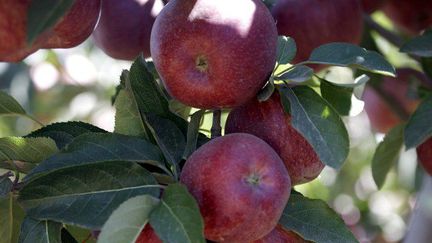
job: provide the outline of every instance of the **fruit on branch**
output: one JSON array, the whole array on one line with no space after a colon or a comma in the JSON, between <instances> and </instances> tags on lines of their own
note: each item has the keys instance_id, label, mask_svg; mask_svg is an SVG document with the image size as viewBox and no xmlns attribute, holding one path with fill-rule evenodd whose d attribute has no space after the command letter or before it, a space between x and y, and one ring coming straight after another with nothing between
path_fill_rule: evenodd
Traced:
<instances>
[{"instance_id":1,"label":"fruit on branch","mask_svg":"<svg viewBox=\"0 0 432 243\"><path fill-rule=\"evenodd\" d=\"M284 162L290 176L293 185L309 182L318 176L324 167L324 165L319 159L312 147L300 133L291 126L291 116L285 112L282 106L279 93L275 92L266 102L259 102L256 98L244 105L236 108L231 111L228 116L225 128L225 134L241 132L252 134L264 140L277 152Z\"/></svg>"},{"instance_id":2,"label":"fruit on branch","mask_svg":"<svg viewBox=\"0 0 432 243\"><path fill-rule=\"evenodd\" d=\"M428 174L431 175L432 175L432 137L426 140L426 141L417 147L417 151L418 159L420 163Z\"/></svg>"},{"instance_id":3,"label":"fruit on branch","mask_svg":"<svg viewBox=\"0 0 432 243\"><path fill-rule=\"evenodd\" d=\"M369 85L366 86L363 95L363 99L365 103L364 108L369 118L371 126L375 131L382 133L387 133L392 128L404 120L414 111L419 103L419 100L408 96L410 85L416 86L416 82L420 82L417 84L426 84L428 81L424 74L412 69L406 68L396 70L397 78L387 77L383 77L382 81L376 88Z\"/></svg>"},{"instance_id":4,"label":"fruit on branch","mask_svg":"<svg viewBox=\"0 0 432 243\"><path fill-rule=\"evenodd\" d=\"M157 17L152 29L150 45L152 57L156 68L169 94L181 102L193 107L210 109L234 107L243 104L256 95L267 80L275 65L277 42L277 32L274 20L266 7L261 0L220 0L216 1L200 0L170 0Z\"/></svg>"},{"instance_id":5,"label":"fruit on branch","mask_svg":"<svg viewBox=\"0 0 432 243\"><path fill-rule=\"evenodd\" d=\"M219 242L250 242L261 238L266 235L276 226L290 195L291 186L289 175L280 158L272 148L262 140L250 134L236 133L213 139L202 146L191 155L186 162L179 180L186 185L189 191L197 200L205 225L204 234L207 239Z\"/></svg>"},{"instance_id":6,"label":"fruit on branch","mask_svg":"<svg viewBox=\"0 0 432 243\"><path fill-rule=\"evenodd\" d=\"M100 5L100 0L77 0L68 12L59 21L53 28L44 32L29 46L27 43L27 16L31 0L4 0L0 5L0 61L12 62L16 62L20 61L32 53L41 48L67 48L78 45L86 39L92 32L98 17Z\"/></svg>"},{"instance_id":7,"label":"fruit on branch","mask_svg":"<svg viewBox=\"0 0 432 243\"><path fill-rule=\"evenodd\" d=\"M141 232L135 243L162 243L162 239L161 241L160 239L154 231L150 224L146 224L144 228Z\"/></svg>"},{"instance_id":8,"label":"fruit on branch","mask_svg":"<svg viewBox=\"0 0 432 243\"><path fill-rule=\"evenodd\" d=\"M279 0L272 9L272 13L277 23L278 34L293 37L297 44L297 53L296 58L292 61L295 63L308 59L313 49L321 45L332 42L345 42L357 44L361 41L363 25L362 13L363 11L359 0Z\"/></svg>"},{"instance_id":9,"label":"fruit on branch","mask_svg":"<svg viewBox=\"0 0 432 243\"><path fill-rule=\"evenodd\" d=\"M156 17L164 6L162 0L103 0L100 19L93 34L95 44L100 48L108 55L116 59L133 60L142 52L145 58L150 56L150 36L152 27Z\"/></svg>"},{"instance_id":10,"label":"fruit on branch","mask_svg":"<svg viewBox=\"0 0 432 243\"><path fill-rule=\"evenodd\" d=\"M90 36L94 29L98 18L101 4L101 0L75 0L75 2L65 15L59 21L52 30L49 38L42 46L42 48L69 48L74 47L82 43Z\"/></svg>"},{"instance_id":11,"label":"fruit on branch","mask_svg":"<svg viewBox=\"0 0 432 243\"><path fill-rule=\"evenodd\" d=\"M432 5L430 0L388 0L383 9L383 10L388 17L393 20L396 25L403 31L409 34L413 35L417 35L423 30L427 28L432 27Z\"/></svg>"},{"instance_id":12,"label":"fruit on branch","mask_svg":"<svg viewBox=\"0 0 432 243\"><path fill-rule=\"evenodd\" d=\"M369 13L371 13L381 8L385 2L387 0L363 0L361 1L363 8L364 12Z\"/></svg>"},{"instance_id":13,"label":"fruit on branch","mask_svg":"<svg viewBox=\"0 0 432 243\"><path fill-rule=\"evenodd\" d=\"M294 232L292 231L285 230L281 225L277 225L275 229L274 229L267 235L263 238L259 240L254 241L253 243L308 243L309 241L304 240L304 239Z\"/></svg>"}]
</instances>

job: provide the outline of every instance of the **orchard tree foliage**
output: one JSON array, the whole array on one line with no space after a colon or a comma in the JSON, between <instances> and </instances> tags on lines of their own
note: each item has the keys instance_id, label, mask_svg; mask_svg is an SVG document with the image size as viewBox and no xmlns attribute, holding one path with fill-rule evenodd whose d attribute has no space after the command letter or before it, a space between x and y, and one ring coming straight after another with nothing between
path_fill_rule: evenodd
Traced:
<instances>
[{"instance_id":1,"label":"orchard tree foliage","mask_svg":"<svg viewBox=\"0 0 432 243\"><path fill-rule=\"evenodd\" d=\"M274 49L260 56L260 49L249 50L257 60L247 59L248 63L232 64L236 78L247 80L260 72L264 79L248 88L245 100L214 105L199 101L193 106L194 99L187 99L188 104L194 108L178 103L177 94L188 93L192 86L173 87L166 83L174 73L180 75L182 70L166 74L169 53L167 47L174 51L182 40L179 32L175 43L171 39L157 40L162 34L154 30L151 39L149 31L156 18L155 26L162 25L178 17L163 13L164 8L180 5L179 0L173 0L165 6L160 2L153 13L174 18L163 21L151 15L135 21L133 14L141 14L136 8L127 19L120 18L113 20L102 11L95 33L95 43L111 56L121 59L135 59L129 69L119 74L120 83L111 101L116 110L114 132L109 132L89 123L73 121L48 124L22 137L0 137L0 167L5 173L0 176L0 242L78 242L77 238L83 235L94 238L99 242L147 242L196 243L210 240L224 242L237 241L236 236L253 237L247 231L256 226L254 219L261 225L254 233L261 235L248 241L269 242L275 239L300 242L359 242L338 214L324 201L305 197L291 186L308 182L318 176L324 165L339 170L344 164L350 150L350 139L343 118L350 115L352 97L361 98L363 90L371 89L382 97L396 117L378 146L371 161L373 178L380 189L402 149L417 148L421 162L427 171L432 172L432 31L424 30L432 24L426 23L409 30L411 36L406 40L396 39L365 15L365 22L380 34L400 44L400 52L408 54L422 66L421 76L408 75L413 84L407 90L420 100L411 108L405 108L402 100L381 86L387 81L395 82L397 71L379 52L365 26L362 48L358 44L363 20L348 16L348 21L354 21L359 36L348 35L336 39L324 38L313 48L305 41L281 34L274 41ZM253 99L252 112L254 107L275 102L280 109L280 122L291 128L286 134L279 125L270 128L277 136L296 136L309 150L318 164L312 174L294 179L293 166L281 166L290 159L263 136L251 145L248 141L225 146L223 140L232 139L239 132L247 132L260 137L260 131L272 125L255 127L249 124L241 131L239 122L222 133L220 113L238 109ZM7 48L16 49L14 54L0 52L0 61L18 61L38 49L59 47L51 43L63 33L61 28L81 0L41 0L28 2L23 41ZM233 232L216 233L210 228L214 215L212 206L220 204L204 198L210 194L212 199L219 198L247 216L233 227ZM273 174L257 169L237 183L229 184L226 191L220 191L232 178L231 174L248 161L257 164L270 156L269 163L280 163ZM12 96L0 90L0 115L26 117L38 123ZM350 67L356 75L354 82L338 83L328 79L319 71L331 66ZM87 12L92 17L83 35L77 34L73 41L82 42L95 27L97 15L91 13L92 7L99 9L100 1L88 1ZM140 31L128 24L150 25L142 34L148 40L143 44L126 33ZM207 112L213 112L213 126L209 135L200 129L203 117ZM273 201L266 216L274 214L272 222L260 214L259 200ZM295 1L264 1L274 14L283 6ZM198 56L195 66L203 72L212 66L206 56ZM264 191L275 185L284 187L277 198L262 198L256 195L275 195ZM242 87L224 83L225 95L240 93ZM102 9L111 7L120 11L127 11L116 1L105 0ZM272 61L270 73L257 66L268 55ZM243 215L238 213L221 219L219 224L228 224ZM263 47L270 41L248 37L247 44L261 43ZM264 6L258 16L262 18L273 16ZM217 166L225 160L232 166L220 170ZM360 2L355 1L359 16L363 15ZM214 11L222 11L234 2L220 1L227 5ZM243 182L253 189L244 193ZM394 5L384 8L394 15ZM182 112L173 109L173 103L182 107ZM210 171L206 171L205 164L214 164ZM0 2L0 13L8 4ZM184 1L190 4L211 0ZM257 202L257 208L243 213ZM226 32L234 31L227 28L216 26ZM227 53L234 57L248 54ZM160 54L149 59L150 52ZM224 78L227 73L219 73L218 78ZM213 100L219 99L221 94L214 94ZM261 143L268 147L255 149ZM76 27L69 26L69 31L74 32ZM272 107L262 108L263 114ZM277 212L271 211L281 203ZM250 155L247 146L254 148ZM144 52L138 58L135 52ZM112 44L110 38L120 42ZM273 30L266 30L269 37ZM269 165L257 165L254 169ZM218 45L231 45L227 42Z\"/></svg>"}]
</instances>

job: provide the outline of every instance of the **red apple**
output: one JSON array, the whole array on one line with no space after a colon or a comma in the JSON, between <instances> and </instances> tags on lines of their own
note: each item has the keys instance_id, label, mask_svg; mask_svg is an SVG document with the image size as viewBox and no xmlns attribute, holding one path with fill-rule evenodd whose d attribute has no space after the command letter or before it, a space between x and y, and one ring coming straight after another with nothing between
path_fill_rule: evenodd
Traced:
<instances>
[{"instance_id":1,"label":"red apple","mask_svg":"<svg viewBox=\"0 0 432 243\"><path fill-rule=\"evenodd\" d=\"M384 77L380 85L380 89L388 96L398 102L398 105L402 107L405 114L410 115L415 110L419 103L419 99L414 99L407 96L408 90L409 90L410 80L416 80L424 83L428 82L426 77L421 73L415 70L407 68L397 70L397 78L388 77ZM376 131L382 133L387 133L390 129L399 124L402 120L400 117L377 91L370 86L366 86L363 95L363 99L365 103L364 108L369 118L372 128Z\"/></svg>"},{"instance_id":2,"label":"red apple","mask_svg":"<svg viewBox=\"0 0 432 243\"><path fill-rule=\"evenodd\" d=\"M30 47L27 43L27 38L26 34L27 26L27 18L28 10L31 0L3 0L0 4L0 61L12 62L16 62L20 61L32 53L41 48L68 48L79 44L85 40L90 34L93 29L98 17L100 4L100 0L77 0L64 17L51 29L46 31L37 38Z\"/></svg>"},{"instance_id":3,"label":"red apple","mask_svg":"<svg viewBox=\"0 0 432 243\"><path fill-rule=\"evenodd\" d=\"M360 42L362 36L363 22L362 15L363 11L359 0L279 0L273 8L272 13L277 22L278 34L293 37L297 44L297 55L293 62L296 63L308 59L313 49L321 45L332 42L345 42L357 44Z\"/></svg>"},{"instance_id":4,"label":"red apple","mask_svg":"<svg viewBox=\"0 0 432 243\"><path fill-rule=\"evenodd\" d=\"M144 228L140 234L138 238L135 242L136 243L162 243L162 239L161 241L160 239L154 231L152 227L148 224L146 224Z\"/></svg>"},{"instance_id":5,"label":"red apple","mask_svg":"<svg viewBox=\"0 0 432 243\"><path fill-rule=\"evenodd\" d=\"M101 0L75 0L75 2L62 19L55 26L51 32L50 38L42 46L42 48L69 48L74 47L82 43L90 36L94 29L99 16Z\"/></svg>"},{"instance_id":6,"label":"red apple","mask_svg":"<svg viewBox=\"0 0 432 243\"><path fill-rule=\"evenodd\" d=\"M395 24L405 32L412 35L416 35L426 28L432 27L432 4L430 0L388 0L383 9L385 13L389 18L393 20Z\"/></svg>"},{"instance_id":7,"label":"red apple","mask_svg":"<svg viewBox=\"0 0 432 243\"><path fill-rule=\"evenodd\" d=\"M304 240L304 239L294 232L292 231L285 230L281 225L277 225L276 228L263 238L259 240L254 241L253 243L308 243L309 241Z\"/></svg>"},{"instance_id":8,"label":"red apple","mask_svg":"<svg viewBox=\"0 0 432 243\"><path fill-rule=\"evenodd\" d=\"M261 0L219 0L215 1L203 0L171 0L163 9L158 16L152 29L150 45L152 57L156 68L169 94L181 102L190 106L209 109L234 107L243 104L256 95L265 83L275 64L277 43L277 30L272 16Z\"/></svg>"},{"instance_id":9,"label":"red apple","mask_svg":"<svg viewBox=\"0 0 432 243\"><path fill-rule=\"evenodd\" d=\"M363 10L367 13L371 13L377 10L382 7L384 3L387 0L363 0L361 1L363 8Z\"/></svg>"},{"instance_id":10,"label":"red apple","mask_svg":"<svg viewBox=\"0 0 432 243\"><path fill-rule=\"evenodd\" d=\"M240 132L252 134L264 140L277 152L284 162L290 176L293 185L309 182L318 176L324 167L324 165L319 159L312 147L302 135L291 126L291 118L289 114L285 113L281 103L279 93L275 92L266 102L260 102L255 98L248 103L231 111L228 116L225 128L225 133L235 133Z\"/></svg>"},{"instance_id":11,"label":"red apple","mask_svg":"<svg viewBox=\"0 0 432 243\"><path fill-rule=\"evenodd\" d=\"M430 175L432 175L432 138L430 138L427 140L419 146L417 147L417 151L418 159L427 173Z\"/></svg>"},{"instance_id":12,"label":"red apple","mask_svg":"<svg viewBox=\"0 0 432 243\"><path fill-rule=\"evenodd\" d=\"M93 35L95 44L100 48L108 55L117 59L134 60L142 51L145 57L150 57L150 37L152 26L156 17L163 7L163 2L160 0L104 0L102 5L100 18Z\"/></svg>"},{"instance_id":13,"label":"red apple","mask_svg":"<svg viewBox=\"0 0 432 243\"><path fill-rule=\"evenodd\" d=\"M207 239L219 242L250 242L258 239L266 235L276 226L290 195L291 186L289 176L280 158L270 146L262 140L250 134L236 133L213 139L202 146L190 156L186 162L181 174L180 181L186 185L189 191L197 201L204 220L205 228L204 233Z\"/></svg>"}]
</instances>

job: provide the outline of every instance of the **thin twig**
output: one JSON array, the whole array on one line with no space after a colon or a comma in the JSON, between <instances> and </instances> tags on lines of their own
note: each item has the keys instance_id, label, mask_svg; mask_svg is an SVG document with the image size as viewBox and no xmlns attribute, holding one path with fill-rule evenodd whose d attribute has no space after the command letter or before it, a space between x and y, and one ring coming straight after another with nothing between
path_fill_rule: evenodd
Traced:
<instances>
[{"instance_id":1,"label":"thin twig","mask_svg":"<svg viewBox=\"0 0 432 243\"><path fill-rule=\"evenodd\" d=\"M217 137L221 136L221 134L222 128L220 122L221 124L221 111L220 109L217 109L213 110L213 119L211 131L211 137L212 139Z\"/></svg>"}]
</instances>

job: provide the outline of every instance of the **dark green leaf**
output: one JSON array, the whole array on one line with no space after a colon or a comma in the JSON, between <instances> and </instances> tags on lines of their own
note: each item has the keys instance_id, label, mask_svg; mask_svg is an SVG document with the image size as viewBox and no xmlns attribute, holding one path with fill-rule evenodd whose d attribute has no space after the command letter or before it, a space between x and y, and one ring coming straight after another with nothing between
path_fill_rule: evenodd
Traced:
<instances>
[{"instance_id":1,"label":"dark green leaf","mask_svg":"<svg viewBox=\"0 0 432 243\"><path fill-rule=\"evenodd\" d=\"M0 198L0 242L8 243L13 242L18 242L19 233L20 229L20 225L24 218L24 212L18 204L15 199L12 193L9 193L6 198Z\"/></svg>"},{"instance_id":2,"label":"dark green leaf","mask_svg":"<svg viewBox=\"0 0 432 243\"><path fill-rule=\"evenodd\" d=\"M199 129L202 118L205 112L205 110L199 110L194 113L191 117L190 124L189 122L187 137L187 141L183 155L183 159L186 159L196 150L197 146L197 142L199 133Z\"/></svg>"},{"instance_id":3,"label":"dark green leaf","mask_svg":"<svg viewBox=\"0 0 432 243\"><path fill-rule=\"evenodd\" d=\"M272 76L269 81L265 86L257 95L257 99L261 102L263 102L269 99L273 93L275 89L275 86L274 81Z\"/></svg>"},{"instance_id":4,"label":"dark green leaf","mask_svg":"<svg viewBox=\"0 0 432 243\"><path fill-rule=\"evenodd\" d=\"M11 191L13 184L13 183L7 175L5 176L1 176L0 179L0 198L3 198L8 196L10 191Z\"/></svg>"},{"instance_id":5,"label":"dark green leaf","mask_svg":"<svg viewBox=\"0 0 432 243\"><path fill-rule=\"evenodd\" d=\"M383 141L379 143L372 160L372 172L373 178L378 188L382 187L385 181L387 175L391 168L396 162L399 156L403 143L403 137L404 129L403 125L398 125L390 130L386 135Z\"/></svg>"},{"instance_id":6,"label":"dark green leaf","mask_svg":"<svg viewBox=\"0 0 432 243\"><path fill-rule=\"evenodd\" d=\"M421 58L421 65L424 72L429 79L430 80L432 80L432 57L430 58Z\"/></svg>"},{"instance_id":7,"label":"dark green leaf","mask_svg":"<svg viewBox=\"0 0 432 243\"><path fill-rule=\"evenodd\" d=\"M177 164L181 161L186 145L185 137L175 123L170 120L162 118L156 115L149 113L145 114L147 125L166 159L169 163L172 171L176 174L178 169Z\"/></svg>"},{"instance_id":8,"label":"dark green leaf","mask_svg":"<svg viewBox=\"0 0 432 243\"><path fill-rule=\"evenodd\" d=\"M284 210L281 218L278 222L287 229L292 230L300 234L304 239L320 243L349 243L351 242L356 243L358 242L341 218L324 202L320 200L309 199L297 193L292 193L287 205Z\"/></svg>"},{"instance_id":9,"label":"dark green leaf","mask_svg":"<svg viewBox=\"0 0 432 243\"><path fill-rule=\"evenodd\" d=\"M124 70L121 77L124 88L119 90L114 104L116 109L115 122L115 132L122 134L143 137L148 139L145 124L140 115L137 104L132 91L130 82L128 77L129 73Z\"/></svg>"},{"instance_id":10,"label":"dark green leaf","mask_svg":"<svg viewBox=\"0 0 432 243\"><path fill-rule=\"evenodd\" d=\"M204 234L204 227L202 218L197 204L195 200L187 190L185 186L178 184L170 184L166 189L159 204L150 215L150 223L153 228L159 237L161 239L165 242L176 243L205 243Z\"/></svg>"},{"instance_id":11,"label":"dark green leaf","mask_svg":"<svg viewBox=\"0 0 432 243\"><path fill-rule=\"evenodd\" d=\"M353 91L353 88L339 86L331 83L326 80L322 79L321 78L320 86L322 97L328 101L336 110L339 114L345 116L349 115L349 113L351 109L351 99Z\"/></svg>"},{"instance_id":12,"label":"dark green leaf","mask_svg":"<svg viewBox=\"0 0 432 243\"><path fill-rule=\"evenodd\" d=\"M305 138L312 146L323 163L337 169L341 167L347 156L349 151L349 140L347 131L343 122L338 114L331 105L330 105L313 90L306 86L300 86L293 88L281 87L281 95L286 96L289 100L293 127L302 134Z\"/></svg>"},{"instance_id":13,"label":"dark green leaf","mask_svg":"<svg viewBox=\"0 0 432 243\"><path fill-rule=\"evenodd\" d=\"M403 45L402 46L400 50L402 52L411 54L422 57L432 57L432 30L428 30L430 31L427 31L422 35L414 38L409 41Z\"/></svg>"},{"instance_id":14,"label":"dark green leaf","mask_svg":"<svg viewBox=\"0 0 432 243\"><path fill-rule=\"evenodd\" d=\"M35 131L34 131L25 137L48 137L54 140L60 149L67 145L69 143L76 137L85 133L102 133L107 132L100 128L87 123L74 121L69 122L53 123Z\"/></svg>"},{"instance_id":15,"label":"dark green leaf","mask_svg":"<svg viewBox=\"0 0 432 243\"><path fill-rule=\"evenodd\" d=\"M367 50L355 45L346 43L328 43L330 44L325 44L315 49L312 53L307 63L325 64L341 66L357 67L364 70L391 76L395 76L395 69L384 57L377 53L372 51Z\"/></svg>"},{"instance_id":16,"label":"dark green leaf","mask_svg":"<svg viewBox=\"0 0 432 243\"><path fill-rule=\"evenodd\" d=\"M98 238L98 242L103 243L134 243L143 229L148 222L150 213L158 204L159 200L148 195L136 196L138 197L131 198L124 202L113 212L104 225Z\"/></svg>"},{"instance_id":17,"label":"dark green leaf","mask_svg":"<svg viewBox=\"0 0 432 243\"><path fill-rule=\"evenodd\" d=\"M3 168L11 170L17 170L24 173L28 173L28 171L34 167L34 164L38 163L47 158L53 154L58 152L55 142L51 139L42 137L38 138L7 137L6 137L0 139L0 168Z\"/></svg>"},{"instance_id":18,"label":"dark green leaf","mask_svg":"<svg viewBox=\"0 0 432 243\"><path fill-rule=\"evenodd\" d=\"M278 37L277 56L277 61L278 65L285 64L286 64L293 60L296 54L297 50L296 44L293 38L284 36L280 36Z\"/></svg>"},{"instance_id":19,"label":"dark green leaf","mask_svg":"<svg viewBox=\"0 0 432 243\"><path fill-rule=\"evenodd\" d=\"M60 19L70 8L73 4L75 0L38 0L36 1L31 1L28 11L27 16L27 42L31 43L42 33L46 30L54 26Z\"/></svg>"},{"instance_id":20,"label":"dark green leaf","mask_svg":"<svg viewBox=\"0 0 432 243\"><path fill-rule=\"evenodd\" d=\"M163 163L163 155L157 147L146 140L135 137L117 134L107 133L89 133L79 136L62 151L46 160L36 167L23 180L28 181L43 175L52 173L60 169L75 167L81 167L90 164L102 164L111 161L126 161L150 164L166 171L165 165Z\"/></svg>"},{"instance_id":21,"label":"dark green leaf","mask_svg":"<svg viewBox=\"0 0 432 243\"><path fill-rule=\"evenodd\" d=\"M298 65L291 69L287 72L278 77L275 77L275 80L282 80L291 81L299 83L304 82L311 79L314 73L313 69L304 65Z\"/></svg>"},{"instance_id":22,"label":"dark green leaf","mask_svg":"<svg viewBox=\"0 0 432 243\"><path fill-rule=\"evenodd\" d=\"M62 228L61 233L61 242L64 243L78 243L78 242L73 236L66 228ZM85 243L91 243L89 242L85 241L87 242Z\"/></svg>"},{"instance_id":23,"label":"dark green leaf","mask_svg":"<svg viewBox=\"0 0 432 243\"><path fill-rule=\"evenodd\" d=\"M140 195L147 194L158 197L160 190L155 179L146 169L133 162L106 162L102 164L90 164L80 167L65 168L43 176L26 183L20 192L19 197L20 203L26 209L28 216L41 220L50 220L83 227L93 229L101 227L115 209L123 202L132 197Z\"/></svg>"},{"instance_id":24,"label":"dark green leaf","mask_svg":"<svg viewBox=\"0 0 432 243\"><path fill-rule=\"evenodd\" d=\"M0 90L0 115L24 115L27 113L26 112L22 107L13 97L9 95L5 92Z\"/></svg>"},{"instance_id":25,"label":"dark green leaf","mask_svg":"<svg viewBox=\"0 0 432 243\"><path fill-rule=\"evenodd\" d=\"M149 70L145 61L139 56L132 65L129 73L129 77L131 89L133 93L133 97L138 106L141 116L147 113L152 113L164 118L168 119L174 122L180 129L185 136L187 132L187 122L175 114L171 112L169 108L169 104L167 99L164 95L158 84Z\"/></svg>"},{"instance_id":26,"label":"dark green leaf","mask_svg":"<svg viewBox=\"0 0 432 243\"><path fill-rule=\"evenodd\" d=\"M44 220L41 221L33 219L27 216L22 223L20 232L19 243L62 243L61 238L61 234L62 224L50 221Z\"/></svg>"},{"instance_id":27,"label":"dark green leaf","mask_svg":"<svg viewBox=\"0 0 432 243\"><path fill-rule=\"evenodd\" d=\"M404 139L407 149L416 147L426 140L428 137L432 136L432 95L430 95L418 106L417 110L413 113L408 122L405 129Z\"/></svg>"}]
</instances>

